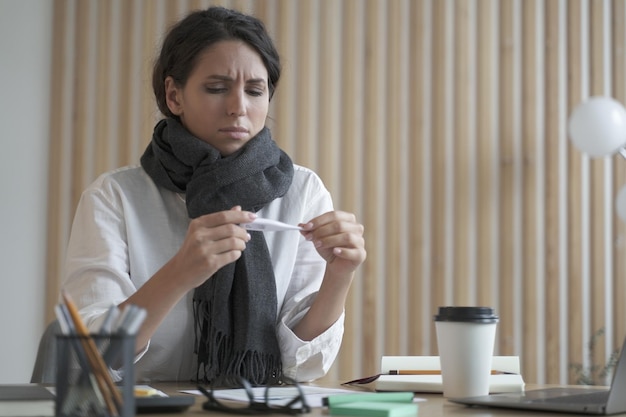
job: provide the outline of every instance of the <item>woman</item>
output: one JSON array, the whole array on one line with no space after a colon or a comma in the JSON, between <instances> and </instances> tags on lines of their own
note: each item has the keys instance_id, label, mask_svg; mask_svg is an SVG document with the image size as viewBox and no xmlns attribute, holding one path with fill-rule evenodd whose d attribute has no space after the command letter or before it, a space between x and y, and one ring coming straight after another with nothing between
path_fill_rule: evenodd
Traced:
<instances>
[{"instance_id":1,"label":"woman","mask_svg":"<svg viewBox=\"0 0 626 417\"><path fill-rule=\"evenodd\" d=\"M229 9L213 7L192 13L170 29L153 68L153 88L158 106L165 118L158 122L139 166L121 168L103 175L85 190L78 205L68 248L67 275L63 288L73 298L90 330L98 329L109 306L135 304L149 312L137 336L136 371L139 381L182 380L194 379L220 385L236 385L242 376L254 384L272 383L284 376L301 381L323 377L335 359L342 339L344 304L356 269L365 259L363 228L350 213L334 211L329 194L316 173L292 163L288 155L278 148L265 125L270 101L280 77L279 55L260 20ZM241 225L260 217L302 226L302 231L267 232L249 231Z\"/></svg>"}]
</instances>

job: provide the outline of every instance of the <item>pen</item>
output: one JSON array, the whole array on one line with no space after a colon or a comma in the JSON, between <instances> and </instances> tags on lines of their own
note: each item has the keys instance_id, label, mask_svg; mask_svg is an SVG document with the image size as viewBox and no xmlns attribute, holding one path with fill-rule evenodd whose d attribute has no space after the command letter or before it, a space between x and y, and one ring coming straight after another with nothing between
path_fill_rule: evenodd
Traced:
<instances>
[{"instance_id":1,"label":"pen","mask_svg":"<svg viewBox=\"0 0 626 417\"><path fill-rule=\"evenodd\" d=\"M101 335L105 335L106 334L111 333L111 329L112 323L116 320L119 315L119 310L116 305L112 305L107 311L107 312L98 333Z\"/></svg>"},{"instance_id":2,"label":"pen","mask_svg":"<svg viewBox=\"0 0 626 417\"><path fill-rule=\"evenodd\" d=\"M387 375L441 375L441 370L390 370ZM514 374L516 373L495 370L491 370L491 375L508 374Z\"/></svg>"},{"instance_id":3,"label":"pen","mask_svg":"<svg viewBox=\"0 0 626 417\"><path fill-rule=\"evenodd\" d=\"M63 335L76 335L76 331L66 305L62 304L57 304L54 309ZM69 340L75 351L78 359L82 367L86 373L89 368L87 357L78 340L71 338Z\"/></svg>"},{"instance_id":4,"label":"pen","mask_svg":"<svg viewBox=\"0 0 626 417\"><path fill-rule=\"evenodd\" d=\"M121 406L122 402L121 394L111 379L106 365L93 340L90 336L87 328L83 322L80 316L77 308L67 293L62 292L62 296L76 331L77 335L82 337L81 341L88 360L91 366L92 371L104 400L111 415L118 416L118 411L115 403Z\"/></svg>"}]
</instances>

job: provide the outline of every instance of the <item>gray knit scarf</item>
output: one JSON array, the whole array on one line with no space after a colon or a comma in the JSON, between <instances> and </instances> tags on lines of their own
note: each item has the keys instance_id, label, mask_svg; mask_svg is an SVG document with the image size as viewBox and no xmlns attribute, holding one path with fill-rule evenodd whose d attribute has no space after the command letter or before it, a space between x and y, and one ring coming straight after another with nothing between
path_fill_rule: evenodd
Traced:
<instances>
[{"instance_id":1,"label":"gray knit scarf","mask_svg":"<svg viewBox=\"0 0 626 417\"><path fill-rule=\"evenodd\" d=\"M219 386L239 386L241 376L256 386L275 382L282 377L281 357L275 330L277 322L277 306L276 287L270 255L262 232L250 232L252 237L238 261L223 267L194 291L194 314L198 363L197 380ZM157 122L152 139L141 159L142 166L157 185L178 193L185 192L187 210L190 218L228 209L239 204L245 210L255 212L286 193L291 184L294 170L292 161L272 140L269 129L265 128L236 153L223 158L214 147L193 136L176 120L169 118Z\"/></svg>"}]
</instances>

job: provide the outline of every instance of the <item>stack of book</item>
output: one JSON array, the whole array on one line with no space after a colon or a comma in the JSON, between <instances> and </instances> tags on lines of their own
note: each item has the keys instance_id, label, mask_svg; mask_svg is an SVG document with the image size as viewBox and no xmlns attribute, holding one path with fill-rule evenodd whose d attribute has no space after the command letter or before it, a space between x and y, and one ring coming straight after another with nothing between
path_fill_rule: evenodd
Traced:
<instances>
[{"instance_id":1,"label":"stack of book","mask_svg":"<svg viewBox=\"0 0 626 417\"><path fill-rule=\"evenodd\" d=\"M381 363L381 373L376 375L347 382L343 385L359 385L372 384L376 391L407 391L427 393L442 393L443 389L439 356L383 356ZM525 384L520 373L519 356L493 356L492 371L490 378L490 393L515 392L523 391Z\"/></svg>"},{"instance_id":2,"label":"stack of book","mask_svg":"<svg viewBox=\"0 0 626 417\"><path fill-rule=\"evenodd\" d=\"M48 388L34 384L4 384L0 386L0 416L7 417L41 416L43 417L55 415L55 398L52 392Z\"/></svg>"}]
</instances>

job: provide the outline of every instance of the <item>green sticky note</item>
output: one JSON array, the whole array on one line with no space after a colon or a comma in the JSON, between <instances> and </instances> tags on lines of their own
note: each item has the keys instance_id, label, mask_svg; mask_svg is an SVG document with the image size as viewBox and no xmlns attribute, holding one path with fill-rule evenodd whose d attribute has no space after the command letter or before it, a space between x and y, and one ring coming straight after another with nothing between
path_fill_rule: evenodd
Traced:
<instances>
[{"instance_id":1,"label":"green sticky note","mask_svg":"<svg viewBox=\"0 0 626 417\"><path fill-rule=\"evenodd\" d=\"M364 401L371 402L401 402L412 403L414 398L414 392L385 392L383 393L360 393L340 394L332 395L323 399L323 405L332 407L339 404L346 403L360 402Z\"/></svg>"},{"instance_id":2,"label":"green sticky note","mask_svg":"<svg viewBox=\"0 0 626 417\"><path fill-rule=\"evenodd\" d=\"M364 401L338 404L330 407L330 415L337 416L372 417L406 417L417 416L418 409L418 405L414 403L396 402Z\"/></svg>"}]
</instances>

